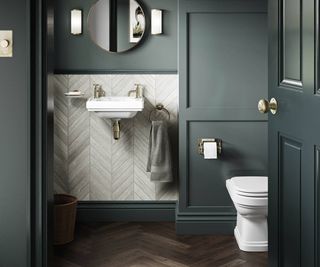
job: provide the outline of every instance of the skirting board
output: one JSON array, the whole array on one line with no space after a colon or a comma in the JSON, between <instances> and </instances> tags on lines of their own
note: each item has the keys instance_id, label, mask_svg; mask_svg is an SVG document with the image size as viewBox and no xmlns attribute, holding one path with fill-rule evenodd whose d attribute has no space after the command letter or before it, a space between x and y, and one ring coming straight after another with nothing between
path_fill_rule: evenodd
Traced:
<instances>
[{"instance_id":1,"label":"skirting board","mask_svg":"<svg viewBox=\"0 0 320 267\"><path fill-rule=\"evenodd\" d=\"M122 201L118 202L110 201L79 201L77 209L77 222L115 222L128 221L135 222L133 221L146 222L175 222L176 201Z\"/></svg>"},{"instance_id":2,"label":"skirting board","mask_svg":"<svg viewBox=\"0 0 320 267\"><path fill-rule=\"evenodd\" d=\"M176 231L178 235L233 235L234 230L236 223L236 215L226 215L224 216L211 214L209 215L207 214L205 215L193 213L194 214L179 214L179 212L176 216Z\"/></svg>"}]
</instances>

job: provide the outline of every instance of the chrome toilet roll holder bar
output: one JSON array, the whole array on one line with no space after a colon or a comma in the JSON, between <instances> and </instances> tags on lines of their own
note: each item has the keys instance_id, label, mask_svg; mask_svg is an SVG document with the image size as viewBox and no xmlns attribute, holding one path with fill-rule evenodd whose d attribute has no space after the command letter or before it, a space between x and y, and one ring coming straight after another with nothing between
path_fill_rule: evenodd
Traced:
<instances>
[{"instance_id":1,"label":"chrome toilet roll holder bar","mask_svg":"<svg viewBox=\"0 0 320 267\"><path fill-rule=\"evenodd\" d=\"M221 139L213 138L199 138L198 141L198 152L200 155L204 155L204 143L207 142L216 142L217 144L217 149L218 155L221 155L222 151L222 141Z\"/></svg>"}]
</instances>

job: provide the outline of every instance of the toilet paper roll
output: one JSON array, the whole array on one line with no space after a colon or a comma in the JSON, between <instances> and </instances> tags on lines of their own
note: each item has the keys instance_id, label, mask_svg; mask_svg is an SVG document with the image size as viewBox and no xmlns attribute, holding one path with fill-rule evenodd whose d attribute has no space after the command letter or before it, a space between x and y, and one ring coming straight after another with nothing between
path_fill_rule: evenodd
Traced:
<instances>
[{"instance_id":1,"label":"toilet paper roll","mask_svg":"<svg viewBox=\"0 0 320 267\"><path fill-rule=\"evenodd\" d=\"M204 148L204 159L217 159L217 143L215 142L204 142L203 146Z\"/></svg>"}]
</instances>

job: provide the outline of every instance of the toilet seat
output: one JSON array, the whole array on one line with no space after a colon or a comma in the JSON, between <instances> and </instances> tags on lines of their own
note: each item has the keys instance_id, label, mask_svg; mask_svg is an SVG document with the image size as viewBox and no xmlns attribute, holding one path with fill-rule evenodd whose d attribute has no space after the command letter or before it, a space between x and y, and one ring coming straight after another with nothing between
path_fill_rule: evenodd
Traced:
<instances>
[{"instance_id":1,"label":"toilet seat","mask_svg":"<svg viewBox=\"0 0 320 267\"><path fill-rule=\"evenodd\" d=\"M264 176L237 176L239 177L234 177L230 179L230 183L232 184L234 190L238 195L252 197L267 197L268 195L268 177Z\"/></svg>"},{"instance_id":2,"label":"toilet seat","mask_svg":"<svg viewBox=\"0 0 320 267\"><path fill-rule=\"evenodd\" d=\"M258 177L238 176L240 177L234 177L226 181L226 185L228 190L231 197L234 202L241 205L252 206L268 206L268 178L264 176Z\"/></svg>"}]
</instances>

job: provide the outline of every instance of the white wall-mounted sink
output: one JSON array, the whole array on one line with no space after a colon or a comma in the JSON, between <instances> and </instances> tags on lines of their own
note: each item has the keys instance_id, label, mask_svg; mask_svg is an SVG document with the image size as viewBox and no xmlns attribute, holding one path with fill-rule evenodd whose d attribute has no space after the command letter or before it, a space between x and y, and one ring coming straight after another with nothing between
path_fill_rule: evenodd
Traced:
<instances>
[{"instance_id":1,"label":"white wall-mounted sink","mask_svg":"<svg viewBox=\"0 0 320 267\"><path fill-rule=\"evenodd\" d=\"M135 116L138 112L144 110L144 98L123 97L115 96L109 97L91 98L87 101L86 106L88 111L95 112L99 117L119 120L120 119L131 118Z\"/></svg>"}]
</instances>

